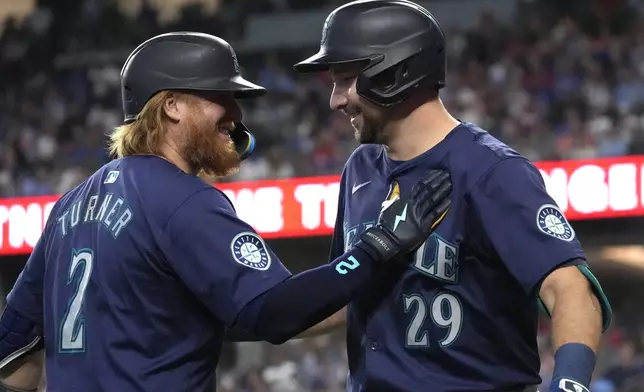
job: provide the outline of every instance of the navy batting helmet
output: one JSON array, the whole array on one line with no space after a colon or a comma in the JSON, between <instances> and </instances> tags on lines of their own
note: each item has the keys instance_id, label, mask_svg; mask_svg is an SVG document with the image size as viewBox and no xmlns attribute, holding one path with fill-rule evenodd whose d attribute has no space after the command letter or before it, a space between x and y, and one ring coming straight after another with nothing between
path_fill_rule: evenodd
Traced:
<instances>
[{"instance_id":1,"label":"navy batting helmet","mask_svg":"<svg viewBox=\"0 0 644 392\"><path fill-rule=\"evenodd\" d=\"M266 90L262 87L246 80L241 75L237 57L232 47L223 39L207 34L191 32L175 32L156 36L139 45L130 55L126 61L121 72L121 91L125 123L133 122L148 100L158 92L165 90L224 92L232 92L236 98L254 98L265 94ZM255 148L255 138L242 122L235 124L235 129L230 135L236 146L241 159L247 158Z\"/></svg>"},{"instance_id":2,"label":"navy batting helmet","mask_svg":"<svg viewBox=\"0 0 644 392\"><path fill-rule=\"evenodd\" d=\"M294 69L299 72L315 72L328 70L331 65L358 62L364 62L365 66L358 77L356 89L358 94L368 100L382 106L396 105L406 99L418 88L431 88L438 90L445 86L446 62L444 33L433 15L422 7L410 1L402 0L360 0L348 3L336 9L327 17L323 29L320 49L318 53L295 65Z\"/></svg>"}]
</instances>

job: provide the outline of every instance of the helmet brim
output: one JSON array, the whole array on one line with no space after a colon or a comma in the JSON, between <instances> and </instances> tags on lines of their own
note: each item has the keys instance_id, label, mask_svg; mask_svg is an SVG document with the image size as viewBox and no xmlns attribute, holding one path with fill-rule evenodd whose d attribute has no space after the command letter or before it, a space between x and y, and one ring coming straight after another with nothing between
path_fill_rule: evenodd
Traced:
<instances>
[{"instance_id":1,"label":"helmet brim","mask_svg":"<svg viewBox=\"0 0 644 392\"><path fill-rule=\"evenodd\" d=\"M265 95L267 91L265 88L249 81L240 76L237 76L219 83L222 83L216 87L213 91L230 92L234 94L235 98L242 99L256 98Z\"/></svg>"},{"instance_id":2,"label":"helmet brim","mask_svg":"<svg viewBox=\"0 0 644 392\"><path fill-rule=\"evenodd\" d=\"M345 53L337 51L332 51L320 50L318 53L294 65L293 68L296 72L303 73L309 73L327 71L334 65L347 64L366 61L371 62L378 59L381 56L377 54L364 56L356 56L355 53Z\"/></svg>"},{"instance_id":3,"label":"helmet brim","mask_svg":"<svg viewBox=\"0 0 644 392\"><path fill-rule=\"evenodd\" d=\"M188 92L196 92L200 91L222 93L232 93L236 99L245 99L256 98L265 95L267 91L265 88L249 81L240 76L233 76L235 77L220 79L205 79L175 90L182 90Z\"/></svg>"}]
</instances>

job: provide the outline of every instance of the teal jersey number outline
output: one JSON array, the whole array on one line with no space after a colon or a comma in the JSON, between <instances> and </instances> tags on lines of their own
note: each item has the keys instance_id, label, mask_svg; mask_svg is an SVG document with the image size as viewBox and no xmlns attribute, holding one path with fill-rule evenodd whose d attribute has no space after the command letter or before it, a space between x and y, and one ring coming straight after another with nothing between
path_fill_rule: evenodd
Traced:
<instances>
[{"instance_id":1,"label":"teal jersey number outline","mask_svg":"<svg viewBox=\"0 0 644 392\"><path fill-rule=\"evenodd\" d=\"M461 301L454 293L442 291L437 293L429 301L419 293L403 294L403 309L405 314L412 315L405 333L405 347L412 349L417 348L427 348L431 346L428 330L423 327L428 317L436 327L446 330L444 337L437 342L442 347L449 347L459 338L463 324L463 307ZM414 256L414 268L420 272L431 276L435 279L453 282L458 280L458 270L453 271L453 276L448 276L452 279L442 278L446 271L442 271L448 263L441 263L439 258L458 259L458 248L438 236L433 234L423 243ZM345 251L349 250L354 244L361 232L373 226L374 222L367 222L362 224L346 228L344 233ZM436 241L436 251L431 260L426 260L425 249L429 241ZM336 270L343 275L349 271L339 269L346 263L343 261L336 266ZM440 252L441 246L447 250ZM427 273L434 270L433 274ZM422 268L417 268L419 264Z\"/></svg>"},{"instance_id":2,"label":"teal jersey number outline","mask_svg":"<svg viewBox=\"0 0 644 392\"><path fill-rule=\"evenodd\" d=\"M94 254L92 250L87 248L77 250L73 248L66 284L69 285L73 283L77 275L80 274L74 293L68 302L67 309L63 317L60 327L58 350L61 353L80 353L85 352L86 346L86 328L85 319L82 310L86 292L90 279L93 268Z\"/></svg>"}]
</instances>

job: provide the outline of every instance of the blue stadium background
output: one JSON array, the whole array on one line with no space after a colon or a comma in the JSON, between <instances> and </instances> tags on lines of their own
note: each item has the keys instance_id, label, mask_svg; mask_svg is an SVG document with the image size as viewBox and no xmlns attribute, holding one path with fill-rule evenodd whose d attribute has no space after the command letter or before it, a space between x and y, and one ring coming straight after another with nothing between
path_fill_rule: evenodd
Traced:
<instances>
[{"instance_id":1,"label":"blue stadium background","mask_svg":"<svg viewBox=\"0 0 644 392\"><path fill-rule=\"evenodd\" d=\"M0 16L3 20L0 51L0 197L59 194L71 188L108 160L105 150L106 133L122 122L118 89L119 72L126 55L142 41L158 33L174 30L194 30L222 36L236 47L246 75L271 90L269 96L245 108L245 121L258 135L259 151L231 181L268 179L339 173L355 144L350 126L344 117L328 110L329 85L324 75L303 78L290 71L291 64L316 49L323 20L329 10L345 1L293 0L0 0ZM640 0L437 0L420 2L435 14L447 32L449 43L449 77L442 98L459 119L478 123L533 160L562 160L644 154L644 2ZM636 217L574 223L615 308L615 322L605 336L592 392L644 392L644 289L644 221ZM218 378L218 391L263 392L341 391L346 371L343 331L325 337L290 342L282 346L254 343L227 345ZM330 238L302 238L270 241L294 272L325 261ZM27 256L0 258L3 291L6 295ZM547 322L544 318L541 336L543 381L547 383L553 363ZM626 256L603 257L604 250L621 246L633 250ZM310 265L300 264L304 254Z\"/></svg>"}]
</instances>

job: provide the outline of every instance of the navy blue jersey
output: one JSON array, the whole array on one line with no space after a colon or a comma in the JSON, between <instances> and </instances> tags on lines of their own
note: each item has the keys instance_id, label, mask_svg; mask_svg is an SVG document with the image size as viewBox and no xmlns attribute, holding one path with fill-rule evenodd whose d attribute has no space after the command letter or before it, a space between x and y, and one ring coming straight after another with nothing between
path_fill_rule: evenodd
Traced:
<instances>
[{"instance_id":1,"label":"navy blue jersey","mask_svg":"<svg viewBox=\"0 0 644 392\"><path fill-rule=\"evenodd\" d=\"M373 292L351 302L348 308L347 345L350 371L347 390L354 392L398 391L411 392L483 391L504 390L540 383L539 371L540 363L537 347L538 287L543 278L556 267L568 261L585 257L572 229L553 200L547 193L540 173L529 161L473 124L462 124L455 129L437 146L411 161L395 162L388 158L382 145L366 145L359 147L350 158L342 174L339 209L331 255L332 260L352 246L360 234L377 220L382 200L399 193L404 197L410 193L413 185L431 169L447 169L451 174L453 185L452 206L444 220L412 258L401 279L392 283L390 288L374 287Z\"/></svg>"},{"instance_id":2,"label":"navy blue jersey","mask_svg":"<svg viewBox=\"0 0 644 392\"><path fill-rule=\"evenodd\" d=\"M225 327L233 324L239 312L247 303L290 276L288 271L250 226L238 219L232 205L223 193L196 177L186 174L167 161L154 156L138 156L116 160L103 167L82 184L62 197L53 209L43 234L8 299L8 304L27 317L44 326L48 391L120 391L212 391L214 384L214 376Z\"/></svg>"}]
</instances>

